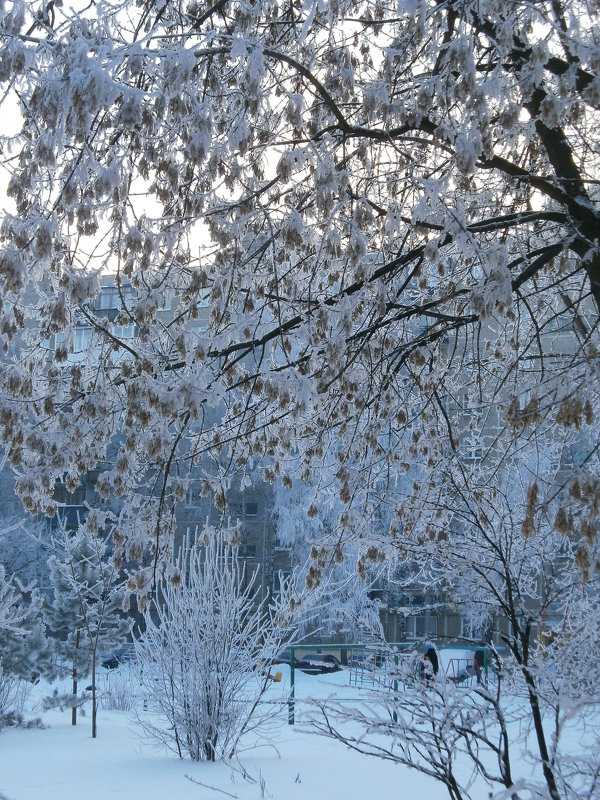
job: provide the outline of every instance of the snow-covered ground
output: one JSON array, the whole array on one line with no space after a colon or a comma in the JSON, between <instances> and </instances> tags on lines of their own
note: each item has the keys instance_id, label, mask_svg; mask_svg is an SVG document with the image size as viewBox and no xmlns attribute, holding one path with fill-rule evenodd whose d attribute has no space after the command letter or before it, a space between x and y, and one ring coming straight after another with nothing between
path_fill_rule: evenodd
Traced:
<instances>
[{"instance_id":1,"label":"snow-covered ground","mask_svg":"<svg viewBox=\"0 0 600 800\"><path fill-rule=\"evenodd\" d=\"M189 759L180 760L175 754L159 749L140 737L132 713L100 709L98 719L98 739L91 740L89 715L81 718L75 728L70 723L70 712L57 710L41 713L32 695L32 711L43 718L46 729L9 729L0 733L0 794L11 800L104 800L121 797L131 800L207 800L231 797L247 800L262 798L289 800L324 800L328 799L367 800L376 788L378 795L385 796L402 788L404 797L416 797L424 791L430 800L445 797L445 791L421 776L389 763L359 755L336 743L302 730L303 704L299 699L296 709L296 725L289 726L286 704L273 704L274 720L272 743L241 753L238 761L227 764L192 763ZM324 696L347 688L348 675L344 672L324 677L296 674L298 696L313 694ZM282 697L289 682L289 667L278 668L285 674L281 684L273 684L272 698ZM49 690L36 686L37 699Z\"/></svg>"},{"instance_id":2,"label":"snow-covered ground","mask_svg":"<svg viewBox=\"0 0 600 800\"><path fill-rule=\"evenodd\" d=\"M261 797L286 800L323 800L337 798L349 800L368 800L376 788L378 796L397 796L400 787L404 797L414 798L425 792L430 800L445 797L445 792L417 774L378 760L355 754L334 742L303 733L281 721L275 747L265 747L242 755L240 762L229 765L197 763L179 759L173 754L157 751L139 740L125 712L101 712L98 740L91 740L87 722L72 729L67 715L53 712L45 720L51 727L45 730L11 730L0 735L0 790L11 800L103 800L120 797L130 800L210 800L234 796L242 800L254 800ZM249 776L244 777L242 767Z\"/></svg>"},{"instance_id":3,"label":"snow-covered ground","mask_svg":"<svg viewBox=\"0 0 600 800\"><path fill-rule=\"evenodd\" d=\"M104 800L121 797L131 800L221 800L230 797L246 800L269 797L273 800L368 800L375 797L401 797L409 799L425 796L430 800L445 800L447 793L443 786L405 767L359 754L336 742L311 733L307 724L308 698L335 696L354 703L363 691L350 683L350 674L347 670L327 676L310 676L296 671L296 724L290 727L285 699L289 690L290 668L277 666L283 681L273 684L270 693L273 711L271 743L255 747L252 741L233 763L192 763L141 738L133 713L100 708L98 719L98 739L91 739L89 715L81 718L75 728L70 724L70 711L41 711L40 700L52 690L41 684L35 687L29 701L29 716L40 716L46 728L40 729L8 729L0 733L0 800ZM98 678L101 692L128 681L135 688L135 670L102 671ZM481 786L481 797L487 797L486 788Z\"/></svg>"}]
</instances>

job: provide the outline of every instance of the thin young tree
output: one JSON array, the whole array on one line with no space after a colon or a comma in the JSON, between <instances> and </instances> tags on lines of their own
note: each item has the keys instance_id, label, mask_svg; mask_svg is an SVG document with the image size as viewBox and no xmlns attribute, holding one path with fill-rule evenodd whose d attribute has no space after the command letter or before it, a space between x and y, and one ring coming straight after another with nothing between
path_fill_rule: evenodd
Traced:
<instances>
[{"instance_id":1,"label":"thin young tree","mask_svg":"<svg viewBox=\"0 0 600 800\"><path fill-rule=\"evenodd\" d=\"M96 676L99 654L103 648L114 648L126 639L127 621L121 612L123 601L123 581L109 554L112 542L110 529L104 530L95 512L90 512L86 520L73 531L60 523L53 539L49 563L54 589L53 612L53 624L62 628L63 640L58 649L72 661L72 724L76 724L78 679L91 675L91 700L92 704L91 725L92 738L96 738L98 702Z\"/></svg>"},{"instance_id":2,"label":"thin young tree","mask_svg":"<svg viewBox=\"0 0 600 800\"><path fill-rule=\"evenodd\" d=\"M49 559L50 579L53 596L47 612L47 620L58 657L71 667L72 690L71 720L73 725L77 725L77 711L82 700L79 696L79 681L89 676L91 667L91 659L86 643L82 640L84 624L84 619L77 590L73 588L72 575L55 553ZM69 558L77 557L74 552L70 551ZM86 566L82 565L78 568L83 572Z\"/></svg>"}]
</instances>

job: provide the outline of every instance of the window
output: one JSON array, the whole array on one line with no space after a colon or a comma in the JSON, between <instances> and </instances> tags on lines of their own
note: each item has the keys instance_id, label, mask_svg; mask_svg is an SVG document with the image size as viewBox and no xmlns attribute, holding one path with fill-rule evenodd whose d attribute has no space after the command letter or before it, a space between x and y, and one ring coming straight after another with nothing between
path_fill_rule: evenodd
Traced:
<instances>
[{"instance_id":1,"label":"window","mask_svg":"<svg viewBox=\"0 0 600 800\"><path fill-rule=\"evenodd\" d=\"M66 507L79 506L83 506L86 498L86 487L83 485L78 486L74 492L68 492L64 484L58 484L55 489L54 496L58 504Z\"/></svg>"},{"instance_id":2,"label":"window","mask_svg":"<svg viewBox=\"0 0 600 800\"><path fill-rule=\"evenodd\" d=\"M284 584L290 577L291 573L289 572L278 571L273 573L273 594L279 594L281 591L282 583Z\"/></svg>"},{"instance_id":3,"label":"window","mask_svg":"<svg viewBox=\"0 0 600 800\"><path fill-rule=\"evenodd\" d=\"M432 616L418 615L420 616L406 617L406 632L408 636L418 638L437 635L437 617Z\"/></svg>"},{"instance_id":4,"label":"window","mask_svg":"<svg viewBox=\"0 0 600 800\"><path fill-rule=\"evenodd\" d=\"M255 502L245 502L244 512L246 517L253 517L257 516L258 512L258 504Z\"/></svg>"},{"instance_id":5,"label":"window","mask_svg":"<svg viewBox=\"0 0 600 800\"><path fill-rule=\"evenodd\" d=\"M96 299L95 306L97 310L119 309L123 307L121 296L126 303L133 295L133 288L130 286L121 286L120 291L118 286L107 286L102 288L101 292Z\"/></svg>"},{"instance_id":6,"label":"window","mask_svg":"<svg viewBox=\"0 0 600 800\"><path fill-rule=\"evenodd\" d=\"M86 510L84 504L86 497L86 487L83 485L78 486L74 492L68 492L64 484L59 484L55 486L54 497L59 506L55 520L60 520L65 527L70 530L76 529L79 523L83 521L86 514Z\"/></svg>"},{"instance_id":7,"label":"window","mask_svg":"<svg viewBox=\"0 0 600 800\"><path fill-rule=\"evenodd\" d=\"M461 616L460 622L461 624L461 637L472 640L480 640L484 633L485 619L467 618Z\"/></svg>"},{"instance_id":8,"label":"window","mask_svg":"<svg viewBox=\"0 0 600 800\"><path fill-rule=\"evenodd\" d=\"M521 410L525 410L530 406L528 411L531 411L530 403L537 404L538 396L538 389L541 377L541 369L542 363L539 357L522 358L519 368L519 405Z\"/></svg>"},{"instance_id":9,"label":"window","mask_svg":"<svg viewBox=\"0 0 600 800\"><path fill-rule=\"evenodd\" d=\"M81 352L88 349L91 341L92 331L90 327L77 327L74 332L74 352Z\"/></svg>"},{"instance_id":10,"label":"window","mask_svg":"<svg viewBox=\"0 0 600 800\"><path fill-rule=\"evenodd\" d=\"M92 336L92 328L88 326L78 326L73 329L72 336L72 353L81 353L87 351L90 347ZM56 349L68 339L64 332L60 332L55 335L54 340L54 349Z\"/></svg>"},{"instance_id":11,"label":"window","mask_svg":"<svg viewBox=\"0 0 600 800\"><path fill-rule=\"evenodd\" d=\"M462 409L470 416L478 417L483 416L483 407L479 398L473 396L468 392L463 392L461 403Z\"/></svg>"},{"instance_id":12,"label":"window","mask_svg":"<svg viewBox=\"0 0 600 800\"><path fill-rule=\"evenodd\" d=\"M210 292L205 292L203 293L199 293L197 299L197 304L199 308L210 308Z\"/></svg>"},{"instance_id":13,"label":"window","mask_svg":"<svg viewBox=\"0 0 600 800\"><path fill-rule=\"evenodd\" d=\"M464 461L480 461L483 457L483 447L480 438L478 437L463 443L461 447L461 455Z\"/></svg>"},{"instance_id":14,"label":"window","mask_svg":"<svg viewBox=\"0 0 600 800\"><path fill-rule=\"evenodd\" d=\"M137 337L138 333L138 326L132 323L126 326L122 325L113 325L111 331L113 335L117 338L122 339L129 339Z\"/></svg>"}]
</instances>

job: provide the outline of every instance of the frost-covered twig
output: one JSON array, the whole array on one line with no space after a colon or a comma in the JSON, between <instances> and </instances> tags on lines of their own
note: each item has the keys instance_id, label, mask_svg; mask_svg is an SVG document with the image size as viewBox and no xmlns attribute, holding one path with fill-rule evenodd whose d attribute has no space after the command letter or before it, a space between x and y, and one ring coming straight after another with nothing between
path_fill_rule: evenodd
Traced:
<instances>
[{"instance_id":1,"label":"frost-covered twig","mask_svg":"<svg viewBox=\"0 0 600 800\"><path fill-rule=\"evenodd\" d=\"M230 793L218 787L211 786L196 779L192 777L186 773L184 777L193 783L200 786L225 795L234 799L237 800L238 796L239 795Z\"/></svg>"}]
</instances>

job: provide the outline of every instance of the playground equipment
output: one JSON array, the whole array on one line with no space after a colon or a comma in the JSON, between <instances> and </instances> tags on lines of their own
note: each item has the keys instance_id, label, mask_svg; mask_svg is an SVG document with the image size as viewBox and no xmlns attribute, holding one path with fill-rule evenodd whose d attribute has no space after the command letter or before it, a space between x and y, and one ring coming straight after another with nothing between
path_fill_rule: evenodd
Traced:
<instances>
[{"instance_id":1,"label":"playground equipment","mask_svg":"<svg viewBox=\"0 0 600 800\"><path fill-rule=\"evenodd\" d=\"M370 643L358 643L344 644L332 643L295 645L289 648L290 688L288 699L288 723L293 726L295 717L296 685L296 670L304 661L304 654L310 651L335 655L348 672L348 684L353 687L401 692L414 685L418 681L439 676L462 688L467 688L475 683L488 683L489 678L488 661L488 648L484 646L438 646L429 641L415 642L388 643L381 645ZM427 655L429 663L426 667L423 659Z\"/></svg>"}]
</instances>

